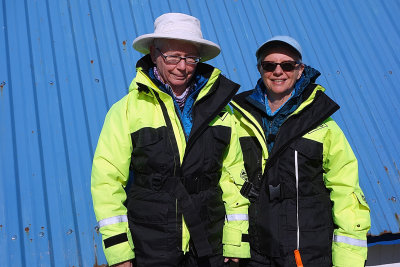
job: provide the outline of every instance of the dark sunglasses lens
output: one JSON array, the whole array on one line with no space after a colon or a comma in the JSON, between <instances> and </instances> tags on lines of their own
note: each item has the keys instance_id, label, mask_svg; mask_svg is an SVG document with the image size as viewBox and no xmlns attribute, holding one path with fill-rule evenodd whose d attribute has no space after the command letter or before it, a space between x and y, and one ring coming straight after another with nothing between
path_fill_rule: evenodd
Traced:
<instances>
[{"instance_id":1,"label":"dark sunglasses lens","mask_svg":"<svg viewBox=\"0 0 400 267\"><path fill-rule=\"evenodd\" d=\"M267 62L263 62L262 64L262 68L266 71L270 72L274 71L277 65L276 63Z\"/></svg>"},{"instance_id":2,"label":"dark sunglasses lens","mask_svg":"<svg viewBox=\"0 0 400 267\"><path fill-rule=\"evenodd\" d=\"M268 72L272 72L276 69L277 65L280 65L283 71L293 71L296 67L297 62L284 62L280 63L268 62L262 62L262 64L261 64L263 69Z\"/></svg>"},{"instance_id":3,"label":"dark sunglasses lens","mask_svg":"<svg viewBox=\"0 0 400 267\"><path fill-rule=\"evenodd\" d=\"M282 70L287 71L293 71L295 69L296 65L296 63L292 62L283 62L285 63L281 63L280 65L282 69Z\"/></svg>"}]
</instances>

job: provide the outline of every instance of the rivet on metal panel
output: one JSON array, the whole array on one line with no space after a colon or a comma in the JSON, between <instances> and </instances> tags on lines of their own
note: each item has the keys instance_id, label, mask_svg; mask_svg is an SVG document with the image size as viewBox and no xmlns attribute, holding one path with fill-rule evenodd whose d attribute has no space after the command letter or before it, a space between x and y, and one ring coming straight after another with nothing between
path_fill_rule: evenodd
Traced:
<instances>
[{"instance_id":1,"label":"rivet on metal panel","mask_svg":"<svg viewBox=\"0 0 400 267\"><path fill-rule=\"evenodd\" d=\"M392 74L392 71L390 69L389 74Z\"/></svg>"},{"instance_id":2,"label":"rivet on metal panel","mask_svg":"<svg viewBox=\"0 0 400 267\"><path fill-rule=\"evenodd\" d=\"M92 65L94 61L92 60L90 62Z\"/></svg>"},{"instance_id":3,"label":"rivet on metal panel","mask_svg":"<svg viewBox=\"0 0 400 267\"><path fill-rule=\"evenodd\" d=\"M13 241L17 239L17 237L18 236L14 235L11 237L11 241L12 239Z\"/></svg>"},{"instance_id":4,"label":"rivet on metal panel","mask_svg":"<svg viewBox=\"0 0 400 267\"><path fill-rule=\"evenodd\" d=\"M385 165L384 168L387 173L388 171L388 169Z\"/></svg>"},{"instance_id":5,"label":"rivet on metal panel","mask_svg":"<svg viewBox=\"0 0 400 267\"><path fill-rule=\"evenodd\" d=\"M96 77L95 82L99 83L99 78L98 80Z\"/></svg>"},{"instance_id":6,"label":"rivet on metal panel","mask_svg":"<svg viewBox=\"0 0 400 267\"><path fill-rule=\"evenodd\" d=\"M97 234L98 232L99 234L99 226L95 226L94 228Z\"/></svg>"},{"instance_id":7,"label":"rivet on metal panel","mask_svg":"<svg viewBox=\"0 0 400 267\"><path fill-rule=\"evenodd\" d=\"M71 229L70 228L67 232L68 235L72 233L74 231Z\"/></svg>"},{"instance_id":8,"label":"rivet on metal panel","mask_svg":"<svg viewBox=\"0 0 400 267\"><path fill-rule=\"evenodd\" d=\"M391 201L396 202L396 199L393 195L390 199Z\"/></svg>"},{"instance_id":9,"label":"rivet on metal panel","mask_svg":"<svg viewBox=\"0 0 400 267\"><path fill-rule=\"evenodd\" d=\"M28 233L29 233L29 229L30 231L29 227L25 227L25 232Z\"/></svg>"},{"instance_id":10,"label":"rivet on metal panel","mask_svg":"<svg viewBox=\"0 0 400 267\"><path fill-rule=\"evenodd\" d=\"M49 83L50 85L54 85L54 81L50 81Z\"/></svg>"},{"instance_id":11,"label":"rivet on metal panel","mask_svg":"<svg viewBox=\"0 0 400 267\"><path fill-rule=\"evenodd\" d=\"M40 232L39 235L39 237L44 237L44 232Z\"/></svg>"}]
</instances>

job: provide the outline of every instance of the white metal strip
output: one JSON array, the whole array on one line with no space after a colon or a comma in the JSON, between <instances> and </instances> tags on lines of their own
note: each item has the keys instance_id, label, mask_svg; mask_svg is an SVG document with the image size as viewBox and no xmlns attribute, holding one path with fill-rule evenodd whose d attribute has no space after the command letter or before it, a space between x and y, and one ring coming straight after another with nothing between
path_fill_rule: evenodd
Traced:
<instances>
[{"instance_id":1,"label":"white metal strip","mask_svg":"<svg viewBox=\"0 0 400 267\"><path fill-rule=\"evenodd\" d=\"M299 237L300 239L299 230L299 214L298 210L299 202L298 185L299 180L298 169L298 152L299 151L295 150L295 167L296 185L296 207L297 231L297 250L299 250Z\"/></svg>"},{"instance_id":2,"label":"white metal strip","mask_svg":"<svg viewBox=\"0 0 400 267\"><path fill-rule=\"evenodd\" d=\"M248 214L228 214L230 215L226 215L226 220L229 221L248 221Z\"/></svg>"},{"instance_id":3,"label":"white metal strip","mask_svg":"<svg viewBox=\"0 0 400 267\"><path fill-rule=\"evenodd\" d=\"M342 236L334 235L334 240L332 241L337 242L344 243L355 246L363 247L367 247L367 242L366 240L362 240L349 237L345 236Z\"/></svg>"},{"instance_id":4,"label":"white metal strip","mask_svg":"<svg viewBox=\"0 0 400 267\"><path fill-rule=\"evenodd\" d=\"M128 220L127 215L120 215L118 216L112 217L104 219L99 221L98 224L100 228L105 226L122 222L128 222Z\"/></svg>"}]
</instances>

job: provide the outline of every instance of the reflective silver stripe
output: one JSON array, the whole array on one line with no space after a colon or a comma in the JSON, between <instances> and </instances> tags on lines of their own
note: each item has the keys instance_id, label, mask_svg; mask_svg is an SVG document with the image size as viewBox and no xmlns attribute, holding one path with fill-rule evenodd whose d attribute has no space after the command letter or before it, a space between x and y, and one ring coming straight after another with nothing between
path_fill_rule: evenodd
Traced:
<instances>
[{"instance_id":1,"label":"reflective silver stripe","mask_svg":"<svg viewBox=\"0 0 400 267\"><path fill-rule=\"evenodd\" d=\"M349 237L345 236L342 236L334 235L334 242L337 242L344 243L356 246L363 247L367 247L367 242L366 240L362 240Z\"/></svg>"},{"instance_id":2,"label":"reflective silver stripe","mask_svg":"<svg viewBox=\"0 0 400 267\"><path fill-rule=\"evenodd\" d=\"M128 222L128 220L127 215L120 215L118 216L112 217L104 219L99 221L98 224L100 228L105 226L122 222Z\"/></svg>"},{"instance_id":3,"label":"reflective silver stripe","mask_svg":"<svg viewBox=\"0 0 400 267\"><path fill-rule=\"evenodd\" d=\"M230 215L226 215L226 220L229 221L248 221L248 214L228 214Z\"/></svg>"}]
</instances>

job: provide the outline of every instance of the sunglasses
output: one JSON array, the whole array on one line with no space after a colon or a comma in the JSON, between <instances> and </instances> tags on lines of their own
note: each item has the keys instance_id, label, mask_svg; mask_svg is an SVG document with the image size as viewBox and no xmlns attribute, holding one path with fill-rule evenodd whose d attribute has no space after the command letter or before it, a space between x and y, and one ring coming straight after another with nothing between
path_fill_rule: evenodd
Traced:
<instances>
[{"instance_id":1,"label":"sunglasses","mask_svg":"<svg viewBox=\"0 0 400 267\"><path fill-rule=\"evenodd\" d=\"M264 70L268 72L273 72L279 64L283 71L288 71L286 72L293 71L297 66L297 65L301 63L300 61L286 61L279 63L267 61L263 61L262 63L261 61L261 65Z\"/></svg>"}]
</instances>

